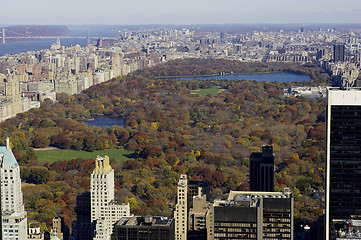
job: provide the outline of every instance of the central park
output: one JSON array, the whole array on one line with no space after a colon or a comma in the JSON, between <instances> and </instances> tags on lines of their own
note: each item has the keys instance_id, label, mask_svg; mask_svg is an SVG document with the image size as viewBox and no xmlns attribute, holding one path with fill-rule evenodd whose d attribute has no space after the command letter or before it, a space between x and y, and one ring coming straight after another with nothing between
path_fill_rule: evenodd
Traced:
<instances>
[{"instance_id":1,"label":"central park","mask_svg":"<svg viewBox=\"0 0 361 240\"><path fill-rule=\"evenodd\" d=\"M176 186L180 173L187 172L190 179L208 181L211 185L211 199L224 198L230 190L248 190L249 157L252 152L259 152L263 145L272 143L275 156L275 190L279 191L286 187L291 189L295 196L295 221L313 224L322 213L323 205L322 197L315 197L315 193L323 192L325 152L325 98L283 97L283 89L292 86L317 86L330 84L330 76L316 65L249 63L221 60L198 60L190 59L174 61L130 74L92 87L76 95L58 94L56 103L46 99L39 109L32 109L0 124L0 144L5 145L5 137L10 136L14 154L21 167L21 178L26 182L23 186L25 206L29 213L29 219L42 222L41 228L49 230L52 218L56 216L63 217L68 227L75 218L76 196L89 190L89 176L94 167L94 160L97 155L108 155L115 170L116 199L129 203L134 214L144 215L149 214L171 216L176 198ZM239 74L268 73L289 73L309 76L309 81L290 82L238 80L176 80L171 77L216 75L220 72ZM97 117L122 119L123 125L100 127L88 125L86 121Z\"/></svg>"}]
</instances>

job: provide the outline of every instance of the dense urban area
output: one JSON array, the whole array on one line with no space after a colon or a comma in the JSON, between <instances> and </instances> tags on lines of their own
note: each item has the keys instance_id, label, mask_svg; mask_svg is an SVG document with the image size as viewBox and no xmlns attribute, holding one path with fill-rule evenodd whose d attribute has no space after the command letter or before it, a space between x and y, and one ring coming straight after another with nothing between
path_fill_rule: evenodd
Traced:
<instances>
[{"instance_id":1,"label":"dense urban area","mask_svg":"<svg viewBox=\"0 0 361 240\"><path fill-rule=\"evenodd\" d=\"M118 36L93 38L88 30L87 45L63 46L61 36L47 49L0 56L0 135L2 234L3 239L117 240L122 239L322 239L329 234L334 239L361 238L359 220L334 220L330 234L324 224L324 216L335 203L325 201L326 162L327 124L327 104L336 104L337 100L330 101L329 87L339 87L340 91L361 87L361 25L314 26L289 26L244 27L239 32L237 26L152 26L135 28L131 31L121 27ZM232 75L290 73L309 77L309 81L294 82L237 80ZM14 31L26 32L17 41L25 41L29 36L29 27L2 30L3 45L10 40ZM117 119L118 123L105 126L92 126L91 122L98 118L106 120ZM342 97L348 103L355 99L350 105L361 105L357 92L354 97ZM47 26L45 35L53 37L56 33ZM66 36L68 30L61 26L59 35ZM198 80L203 76L213 76L214 80ZM226 80L215 80L223 75L230 75ZM191 77L187 80L179 80L180 77ZM335 90L335 99L341 98ZM339 216L331 210L331 216Z\"/></svg>"}]
</instances>

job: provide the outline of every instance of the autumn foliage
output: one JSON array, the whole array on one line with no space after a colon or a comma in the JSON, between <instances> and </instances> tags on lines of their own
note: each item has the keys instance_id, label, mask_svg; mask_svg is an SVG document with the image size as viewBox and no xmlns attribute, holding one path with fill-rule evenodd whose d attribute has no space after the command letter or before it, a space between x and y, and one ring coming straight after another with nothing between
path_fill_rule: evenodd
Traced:
<instances>
[{"instance_id":1,"label":"autumn foliage","mask_svg":"<svg viewBox=\"0 0 361 240\"><path fill-rule=\"evenodd\" d=\"M80 94L70 96L59 93L57 102L45 101L39 109L32 109L0 124L0 143L4 146L5 136L11 136L13 150L22 167L22 178L29 183L24 189L26 208L32 210L28 218L47 222L55 215L66 217L69 224L74 218L75 196L89 189L89 179L94 160L77 159L38 166L33 148L52 146L60 148L90 151L115 148L124 148L135 153L124 163L112 162L115 172L117 190L116 195L119 200L131 203L132 211L137 214L160 214L171 216L175 201L176 185L180 172L187 172L192 179L208 181L212 185L211 198L224 198L229 190L248 190L249 156L251 152L260 151L263 144L273 144L276 164L275 185L276 191L288 187L295 192L297 218L314 219L320 214L322 202L312 197L313 192L323 190L325 150L325 125L324 120L325 100L302 97L283 97L282 89L295 83L264 82L229 80L219 81L180 81L155 78L166 75L195 75L212 74L221 71L247 72L288 71L312 75L312 84L325 83L327 79L322 70L312 65L243 64L231 61L205 60L180 60L124 77L120 77L92 87ZM97 116L124 118L124 126L115 126L105 129L87 126L84 120ZM214 87L226 89L217 95L203 96L192 94L192 90Z\"/></svg>"}]
</instances>

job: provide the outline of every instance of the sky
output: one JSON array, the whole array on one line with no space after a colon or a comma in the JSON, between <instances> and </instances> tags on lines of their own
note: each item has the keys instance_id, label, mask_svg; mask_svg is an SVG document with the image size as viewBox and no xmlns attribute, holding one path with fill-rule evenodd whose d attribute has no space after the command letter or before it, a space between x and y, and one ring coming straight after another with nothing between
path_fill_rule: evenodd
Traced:
<instances>
[{"instance_id":1,"label":"sky","mask_svg":"<svg viewBox=\"0 0 361 240\"><path fill-rule=\"evenodd\" d=\"M51 0L4 0L1 4L0 25L50 25L54 24L61 25L83 24L116 25L161 24L174 24L178 25L197 24L219 24L272 23L361 23L361 0L355 0L240 0L142 0L61 0L57 1Z\"/></svg>"}]
</instances>

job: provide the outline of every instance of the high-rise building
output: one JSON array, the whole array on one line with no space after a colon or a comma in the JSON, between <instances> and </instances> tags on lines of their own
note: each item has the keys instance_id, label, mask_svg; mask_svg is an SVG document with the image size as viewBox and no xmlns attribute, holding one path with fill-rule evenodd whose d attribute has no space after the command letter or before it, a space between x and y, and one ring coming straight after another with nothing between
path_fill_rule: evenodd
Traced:
<instances>
[{"instance_id":1,"label":"high-rise building","mask_svg":"<svg viewBox=\"0 0 361 240\"><path fill-rule=\"evenodd\" d=\"M76 201L76 205L75 210L77 217L76 224L74 224L74 229L72 226L72 235L73 239L80 240L92 240L91 221L91 199L90 192L85 192L77 196Z\"/></svg>"},{"instance_id":2,"label":"high-rise building","mask_svg":"<svg viewBox=\"0 0 361 240\"><path fill-rule=\"evenodd\" d=\"M189 228L189 221L192 220L188 217L188 213L190 212L194 213L193 208L193 202L194 204L193 197L199 197L204 198L204 201L209 199L209 184L205 182L201 181L189 181L186 173L182 173L179 179L177 189L177 201L174 213L175 223L175 228L176 240L189 239L193 238L189 238L187 233L189 229L193 232L192 235L196 234L194 227ZM203 227L200 228L196 227L196 231L200 230L203 231Z\"/></svg>"},{"instance_id":3,"label":"high-rise building","mask_svg":"<svg viewBox=\"0 0 361 240\"><path fill-rule=\"evenodd\" d=\"M343 44L338 44L333 46L334 54L334 60L335 62L340 61L344 61L345 59L345 45Z\"/></svg>"},{"instance_id":4,"label":"high-rise building","mask_svg":"<svg viewBox=\"0 0 361 240\"><path fill-rule=\"evenodd\" d=\"M250 156L250 191L261 191L274 192L274 160L273 149L272 145L266 145L262 147L262 152L252 153Z\"/></svg>"},{"instance_id":5,"label":"high-rise building","mask_svg":"<svg viewBox=\"0 0 361 240\"><path fill-rule=\"evenodd\" d=\"M23 196L21 188L20 168L10 147L10 142L8 137L6 140L6 146L0 146L1 179L1 199L2 221L2 239L7 240L26 240L28 232L27 231L27 214L24 208L23 200Z\"/></svg>"},{"instance_id":6,"label":"high-rise building","mask_svg":"<svg viewBox=\"0 0 361 240\"><path fill-rule=\"evenodd\" d=\"M236 239L287 239L292 240L294 232L293 215L293 193L286 189L282 192L253 192L231 191L227 200L216 200L213 205L213 221L212 228L213 236L209 239L213 240Z\"/></svg>"},{"instance_id":7,"label":"high-rise building","mask_svg":"<svg viewBox=\"0 0 361 240\"><path fill-rule=\"evenodd\" d=\"M124 217L130 217L130 209L129 204L125 204L119 205L115 202L114 193L114 171L111 167L109 163L109 156L102 157L98 156L96 159L96 166L94 170L91 175L91 180L90 184L91 192L91 220L95 227L94 235L93 239L106 240L110 240L111 235L113 230L113 224L117 221Z\"/></svg>"},{"instance_id":8,"label":"high-rise building","mask_svg":"<svg viewBox=\"0 0 361 240\"><path fill-rule=\"evenodd\" d=\"M187 211L188 185L188 179L187 174L183 173L184 174L181 174L178 182L177 191L177 201L174 213L175 223L175 239L178 240L187 240Z\"/></svg>"},{"instance_id":9,"label":"high-rise building","mask_svg":"<svg viewBox=\"0 0 361 240\"><path fill-rule=\"evenodd\" d=\"M326 177L325 196L326 200L325 213L325 235L326 239L333 239L335 232L330 230L335 229L331 225L338 220L356 219L360 221L361 213L361 207L360 203L361 199L361 139L361 88L349 88L345 89L339 88L329 88L327 92L327 112L326 155Z\"/></svg>"},{"instance_id":10,"label":"high-rise building","mask_svg":"<svg viewBox=\"0 0 361 240\"><path fill-rule=\"evenodd\" d=\"M221 43L225 43L225 33L226 32L222 31L220 33L220 41Z\"/></svg>"}]
</instances>

